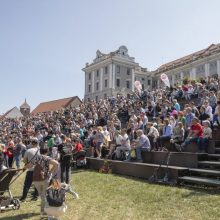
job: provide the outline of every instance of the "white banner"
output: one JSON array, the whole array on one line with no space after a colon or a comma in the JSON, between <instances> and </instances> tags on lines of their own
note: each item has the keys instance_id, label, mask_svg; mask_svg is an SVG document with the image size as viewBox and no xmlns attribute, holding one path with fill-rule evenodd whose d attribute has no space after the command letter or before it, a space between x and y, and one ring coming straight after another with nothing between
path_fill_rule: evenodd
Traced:
<instances>
[{"instance_id":1,"label":"white banner","mask_svg":"<svg viewBox=\"0 0 220 220\"><path fill-rule=\"evenodd\" d=\"M134 84L135 87L139 93L140 94L142 89L142 85L141 85L140 81L135 81Z\"/></svg>"},{"instance_id":2,"label":"white banner","mask_svg":"<svg viewBox=\"0 0 220 220\"><path fill-rule=\"evenodd\" d=\"M161 79L167 87L170 87L170 83L169 79L166 74L161 74L160 79L161 77Z\"/></svg>"}]
</instances>

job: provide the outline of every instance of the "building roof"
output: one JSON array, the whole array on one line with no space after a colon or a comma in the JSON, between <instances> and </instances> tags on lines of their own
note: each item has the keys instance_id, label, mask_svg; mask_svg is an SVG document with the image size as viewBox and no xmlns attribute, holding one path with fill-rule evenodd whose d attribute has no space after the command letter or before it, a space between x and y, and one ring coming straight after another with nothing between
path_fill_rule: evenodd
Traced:
<instances>
[{"instance_id":1,"label":"building roof","mask_svg":"<svg viewBox=\"0 0 220 220\"><path fill-rule=\"evenodd\" d=\"M114 56L122 58L130 62L135 63L135 59L134 57L130 57L128 53L128 50L126 46L123 45L121 46L116 50L107 54L103 53L99 50L96 51L96 57L93 61L93 62L89 64L90 63L86 63L86 67L84 69L83 67L83 71L88 67L92 66L100 62L108 59L111 58L116 57Z\"/></svg>"},{"instance_id":2,"label":"building roof","mask_svg":"<svg viewBox=\"0 0 220 220\"><path fill-rule=\"evenodd\" d=\"M0 120L4 119L5 118L16 118L23 117L23 116L19 109L15 106L16 107L14 107L6 112L6 113L1 116L0 115Z\"/></svg>"},{"instance_id":3,"label":"building roof","mask_svg":"<svg viewBox=\"0 0 220 220\"><path fill-rule=\"evenodd\" d=\"M25 97L25 102L19 107L25 109L29 108L31 107L27 104L26 99Z\"/></svg>"},{"instance_id":4,"label":"building roof","mask_svg":"<svg viewBox=\"0 0 220 220\"><path fill-rule=\"evenodd\" d=\"M76 99L80 100L81 101L78 97L79 96L75 96L73 97L66 98L50 101L41 103L33 110L31 114L43 113L44 112L54 111L64 108L68 107L68 105Z\"/></svg>"},{"instance_id":5,"label":"building roof","mask_svg":"<svg viewBox=\"0 0 220 220\"><path fill-rule=\"evenodd\" d=\"M177 67L185 65L185 64L193 62L197 60L211 55L212 54L220 52L220 44L211 44L210 46L204 49L197 52L195 52L191 54L178 59L167 63L162 65L157 69L153 72L159 73L158 72L168 71L167 70L176 68Z\"/></svg>"}]
</instances>

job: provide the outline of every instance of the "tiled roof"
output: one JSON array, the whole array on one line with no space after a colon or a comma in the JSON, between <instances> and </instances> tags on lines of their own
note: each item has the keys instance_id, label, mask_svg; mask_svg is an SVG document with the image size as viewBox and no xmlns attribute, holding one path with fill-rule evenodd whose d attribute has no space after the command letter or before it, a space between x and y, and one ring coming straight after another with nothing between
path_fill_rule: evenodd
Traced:
<instances>
[{"instance_id":1,"label":"tiled roof","mask_svg":"<svg viewBox=\"0 0 220 220\"><path fill-rule=\"evenodd\" d=\"M171 69L175 68L179 66L181 66L199 59L210 55L216 52L220 52L220 44L211 44L210 46L205 49L199 51L183 57L178 59L171 62L169 62L160 66L159 68L154 71L155 73L165 71L169 69Z\"/></svg>"},{"instance_id":2,"label":"tiled roof","mask_svg":"<svg viewBox=\"0 0 220 220\"><path fill-rule=\"evenodd\" d=\"M41 103L33 110L31 114L35 114L44 112L55 111L60 109L65 108L73 101L76 99L77 99L81 100L77 97L79 96L75 96L73 97L65 98L57 100L50 101L42 103Z\"/></svg>"}]
</instances>

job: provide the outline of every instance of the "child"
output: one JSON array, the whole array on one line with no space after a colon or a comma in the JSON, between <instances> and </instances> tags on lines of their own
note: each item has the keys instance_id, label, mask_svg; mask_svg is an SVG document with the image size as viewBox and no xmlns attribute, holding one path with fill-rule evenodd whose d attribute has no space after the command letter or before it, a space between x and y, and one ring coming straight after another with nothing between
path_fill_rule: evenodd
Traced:
<instances>
[{"instance_id":1,"label":"child","mask_svg":"<svg viewBox=\"0 0 220 220\"><path fill-rule=\"evenodd\" d=\"M210 127L210 122L208 120L204 120L206 121L203 121L203 136L199 139L198 143L199 147L199 152L204 153L207 149L209 140L212 138L212 131Z\"/></svg>"},{"instance_id":2,"label":"child","mask_svg":"<svg viewBox=\"0 0 220 220\"><path fill-rule=\"evenodd\" d=\"M66 191L65 188L62 187L60 182L56 179L52 179L46 193L47 194L46 199L46 204L44 210L48 216L48 220L53 219L59 220L61 215L62 216L65 213L67 209L67 205L65 203L65 195Z\"/></svg>"},{"instance_id":3,"label":"child","mask_svg":"<svg viewBox=\"0 0 220 220\"><path fill-rule=\"evenodd\" d=\"M153 126L155 125L151 122L148 122L147 125L147 129L148 127L149 131L147 135L153 146L153 151L156 151L157 149L156 143L158 136L159 138L159 133L156 127Z\"/></svg>"}]
</instances>

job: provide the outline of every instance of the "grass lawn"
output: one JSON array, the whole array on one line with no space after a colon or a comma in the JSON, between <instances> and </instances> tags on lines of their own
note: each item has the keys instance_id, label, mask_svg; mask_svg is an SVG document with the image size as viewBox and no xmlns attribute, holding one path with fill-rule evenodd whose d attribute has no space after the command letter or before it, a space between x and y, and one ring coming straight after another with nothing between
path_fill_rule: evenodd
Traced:
<instances>
[{"instance_id":1,"label":"grass lawn","mask_svg":"<svg viewBox=\"0 0 220 220\"><path fill-rule=\"evenodd\" d=\"M151 185L142 180L108 174L102 174L92 171L86 171L80 170L72 174L72 181L74 184L74 189L79 193L80 199L78 200L72 200L68 194L67 199L68 209L62 220L88 219L90 220L121 219L119 220L130 219L134 220L139 219L153 219L157 220L162 219L188 220L191 219L195 220L202 219L220 219L220 195L208 193L204 191L199 191L173 187L157 185ZM23 203L22 202L20 210L9 210L0 213L0 220L40 219L39 210L40 212L39 201L35 202L30 201ZM11 188L14 196L20 196L22 188L24 175L17 180Z\"/></svg>"}]
</instances>

